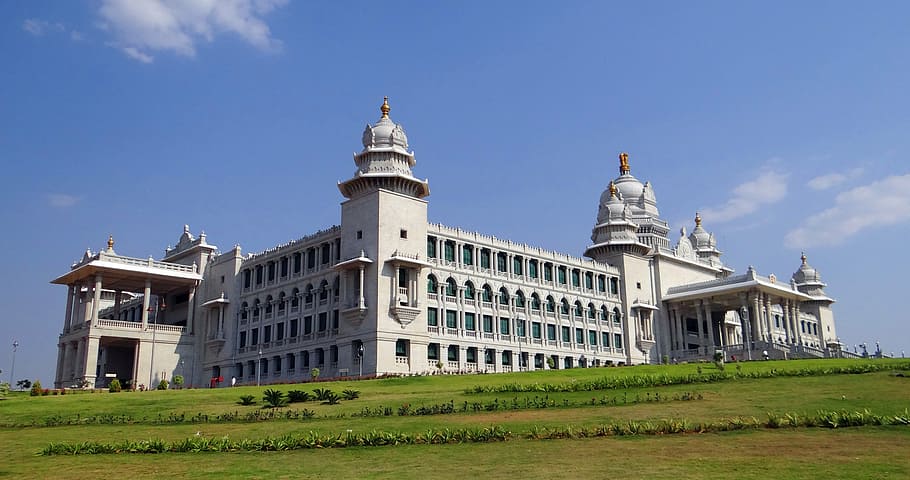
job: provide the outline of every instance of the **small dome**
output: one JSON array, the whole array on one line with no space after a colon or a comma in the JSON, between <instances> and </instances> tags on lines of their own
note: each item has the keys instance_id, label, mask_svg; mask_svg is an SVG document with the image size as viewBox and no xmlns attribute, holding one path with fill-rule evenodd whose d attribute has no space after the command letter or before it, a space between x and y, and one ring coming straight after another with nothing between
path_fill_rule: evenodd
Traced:
<instances>
[{"instance_id":1,"label":"small dome","mask_svg":"<svg viewBox=\"0 0 910 480\"><path fill-rule=\"evenodd\" d=\"M384 102L381 108L382 116L379 121L372 125L367 125L364 131L362 141L365 150L392 148L397 147L405 151L408 149L408 140L403 128L399 124L395 124L388 115L390 108L388 101L388 97L384 97Z\"/></svg>"},{"instance_id":2,"label":"small dome","mask_svg":"<svg viewBox=\"0 0 910 480\"><path fill-rule=\"evenodd\" d=\"M696 249L707 248L713 248L714 239L712 235L701 226L701 216L696 212L695 223L695 227L689 237L690 240Z\"/></svg>"},{"instance_id":3,"label":"small dome","mask_svg":"<svg viewBox=\"0 0 910 480\"><path fill-rule=\"evenodd\" d=\"M601 198L601 207L598 216L598 223L603 223L609 220L626 220L629 215L629 211L627 205L617 197L617 188L614 182L611 182L607 191L605 191ZM606 201L603 197L607 197Z\"/></svg>"},{"instance_id":4,"label":"small dome","mask_svg":"<svg viewBox=\"0 0 910 480\"><path fill-rule=\"evenodd\" d=\"M793 274L792 278L797 284L814 283L822 283L820 275L816 270L808 264L806 255L803 253L801 256L802 263L799 269Z\"/></svg>"}]
</instances>

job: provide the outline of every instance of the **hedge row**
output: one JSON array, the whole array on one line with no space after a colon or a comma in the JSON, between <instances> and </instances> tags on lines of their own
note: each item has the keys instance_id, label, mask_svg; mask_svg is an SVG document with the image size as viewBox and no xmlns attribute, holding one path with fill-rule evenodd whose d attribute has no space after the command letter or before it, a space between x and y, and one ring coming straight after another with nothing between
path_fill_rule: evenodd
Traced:
<instances>
[{"instance_id":1,"label":"hedge row","mask_svg":"<svg viewBox=\"0 0 910 480\"><path fill-rule=\"evenodd\" d=\"M750 429L796 427L835 428L875 425L910 426L910 411L897 415L876 415L867 410L859 411L820 411L813 416L794 414L770 414L764 422L754 417L738 417L717 422L696 423L683 419L673 419L657 421L635 421L608 423L595 426L533 427L527 432L517 434L495 425L490 427L434 430L415 434L375 431L356 434L349 430L345 433L324 435L313 431L303 434L290 434L278 437L232 440L228 437L212 438L196 436L172 442L157 439L108 443L98 442L50 443L37 454L42 456L144 453L172 453L281 451L305 449L384 446L393 445L473 443L510 441L518 438L535 439L550 439L642 435L652 435L719 432Z\"/></svg>"},{"instance_id":2,"label":"hedge row","mask_svg":"<svg viewBox=\"0 0 910 480\"><path fill-rule=\"evenodd\" d=\"M465 390L465 394L496 393L561 392L575 392L635 388L650 388L673 385L698 384L714 383L740 379L761 379L779 377L798 377L872 373L881 371L910 370L910 361L901 363L874 363L860 364L838 367L822 367L778 370L774 369L744 372L739 369L734 372L723 371L677 375L671 374L649 374L614 376L607 376L590 381L563 383L515 383L495 385L476 385Z\"/></svg>"}]
</instances>

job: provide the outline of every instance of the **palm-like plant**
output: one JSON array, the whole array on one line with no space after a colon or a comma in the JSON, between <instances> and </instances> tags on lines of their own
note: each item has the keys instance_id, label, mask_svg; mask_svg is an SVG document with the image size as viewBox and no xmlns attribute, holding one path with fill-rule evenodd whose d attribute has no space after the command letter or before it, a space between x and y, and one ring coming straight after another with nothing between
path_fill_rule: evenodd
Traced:
<instances>
[{"instance_id":1,"label":"palm-like plant","mask_svg":"<svg viewBox=\"0 0 910 480\"><path fill-rule=\"evenodd\" d=\"M288 400L283 392L273 389L268 389L264 391L263 400L268 407L275 408L286 406L288 402Z\"/></svg>"}]
</instances>

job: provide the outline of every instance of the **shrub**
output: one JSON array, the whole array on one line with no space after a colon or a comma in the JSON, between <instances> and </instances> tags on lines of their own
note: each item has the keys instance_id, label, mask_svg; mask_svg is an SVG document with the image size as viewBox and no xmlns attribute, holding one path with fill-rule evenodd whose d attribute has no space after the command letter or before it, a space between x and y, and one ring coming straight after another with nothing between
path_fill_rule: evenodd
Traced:
<instances>
[{"instance_id":1,"label":"shrub","mask_svg":"<svg viewBox=\"0 0 910 480\"><path fill-rule=\"evenodd\" d=\"M296 390L292 390L288 392L288 401L291 403L305 402L310 401L311 397L309 392Z\"/></svg>"},{"instance_id":2,"label":"shrub","mask_svg":"<svg viewBox=\"0 0 910 480\"><path fill-rule=\"evenodd\" d=\"M287 405L288 401L283 392L273 389L268 389L264 391L263 400L269 408L275 408L282 407Z\"/></svg>"},{"instance_id":3,"label":"shrub","mask_svg":"<svg viewBox=\"0 0 910 480\"><path fill-rule=\"evenodd\" d=\"M8 394L10 389L9 383L5 382L0 382L0 399L4 399Z\"/></svg>"},{"instance_id":4,"label":"shrub","mask_svg":"<svg viewBox=\"0 0 910 480\"><path fill-rule=\"evenodd\" d=\"M340 400L339 396L333 392L329 391L329 392L325 397L323 402L324 404L333 405L339 404Z\"/></svg>"},{"instance_id":5,"label":"shrub","mask_svg":"<svg viewBox=\"0 0 910 480\"><path fill-rule=\"evenodd\" d=\"M345 389L342 393L344 399L347 400L353 400L359 398L359 391L352 389Z\"/></svg>"},{"instance_id":6,"label":"shrub","mask_svg":"<svg viewBox=\"0 0 910 480\"><path fill-rule=\"evenodd\" d=\"M314 390L315 397L319 401L325 401L328 397L334 393L329 389L323 388L318 388Z\"/></svg>"},{"instance_id":7,"label":"shrub","mask_svg":"<svg viewBox=\"0 0 910 480\"><path fill-rule=\"evenodd\" d=\"M320 372L319 368L314 368L311 370L311 374L313 381L317 381L319 376L320 376Z\"/></svg>"},{"instance_id":8,"label":"shrub","mask_svg":"<svg viewBox=\"0 0 910 480\"><path fill-rule=\"evenodd\" d=\"M181 375L175 375L172 380L172 382L179 390L184 384L184 377Z\"/></svg>"},{"instance_id":9,"label":"shrub","mask_svg":"<svg viewBox=\"0 0 910 480\"><path fill-rule=\"evenodd\" d=\"M671 362L670 361L669 355L664 354L661 358L662 364L667 365Z\"/></svg>"},{"instance_id":10,"label":"shrub","mask_svg":"<svg viewBox=\"0 0 910 480\"><path fill-rule=\"evenodd\" d=\"M162 379L157 386L157 390L167 390L169 385L167 380L163 379Z\"/></svg>"},{"instance_id":11,"label":"shrub","mask_svg":"<svg viewBox=\"0 0 910 480\"><path fill-rule=\"evenodd\" d=\"M109 388L109 393L114 393L121 392L122 388L119 379L115 378L110 382L108 389Z\"/></svg>"},{"instance_id":12,"label":"shrub","mask_svg":"<svg viewBox=\"0 0 910 480\"><path fill-rule=\"evenodd\" d=\"M244 395L240 397L239 404L242 405L248 406L249 405L253 405L256 403L254 399L255 397L252 395Z\"/></svg>"},{"instance_id":13,"label":"shrub","mask_svg":"<svg viewBox=\"0 0 910 480\"><path fill-rule=\"evenodd\" d=\"M41 395L42 389L41 384L39 380L35 380L32 384L30 392L30 396L37 396Z\"/></svg>"}]
</instances>

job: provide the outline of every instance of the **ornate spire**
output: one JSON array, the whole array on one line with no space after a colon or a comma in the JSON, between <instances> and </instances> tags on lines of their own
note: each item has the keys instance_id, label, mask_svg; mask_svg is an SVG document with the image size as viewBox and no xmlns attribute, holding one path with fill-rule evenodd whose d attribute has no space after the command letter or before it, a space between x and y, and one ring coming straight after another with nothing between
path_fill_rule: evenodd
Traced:
<instances>
[{"instance_id":1,"label":"ornate spire","mask_svg":"<svg viewBox=\"0 0 910 480\"><path fill-rule=\"evenodd\" d=\"M695 221L695 223L696 227L702 226L701 225L701 218L699 212L696 212Z\"/></svg>"},{"instance_id":2,"label":"ornate spire","mask_svg":"<svg viewBox=\"0 0 910 480\"><path fill-rule=\"evenodd\" d=\"M807 258L804 252L802 252L801 257L801 261L803 266L807 265Z\"/></svg>"},{"instance_id":3,"label":"ornate spire","mask_svg":"<svg viewBox=\"0 0 910 480\"><path fill-rule=\"evenodd\" d=\"M609 189L611 197L611 198L615 198L617 195L617 189L614 182L612 180L609 185Z\"/></svg>"},{"instance_id":4,"label":"ornate spire","mask_svg":"<svg viewBox=\"0 0 910 480\"><path fill-rule=\"evenodd\" d=\"M621 175L630 173L630 168L628 163L628 159L629 155L625 152L619 153L620 167L620 171Z\"/></svg>"},{"instance_id":5,"label":"ornate spire","mask_svg":"<svg viewBox=\"0 0 910 480\"><path fill-rule=\"evenodd\" d=\"M109 238L107 242L107 247L108 251L112 251L113 249L114 244L114 240L112 235L109 235Z\"/></svg>"},{"instance_id":6,"label":"ornate spire","mask_svg":"<svg viewBox=\"0 0 910 480\"><path fill-rule=\"evenodd\" d=\"M381 105L382 118L389 118L390 106L388 102L388 96L384 96L384 100L382 106Z\"/></svg>"}]
</instances>

